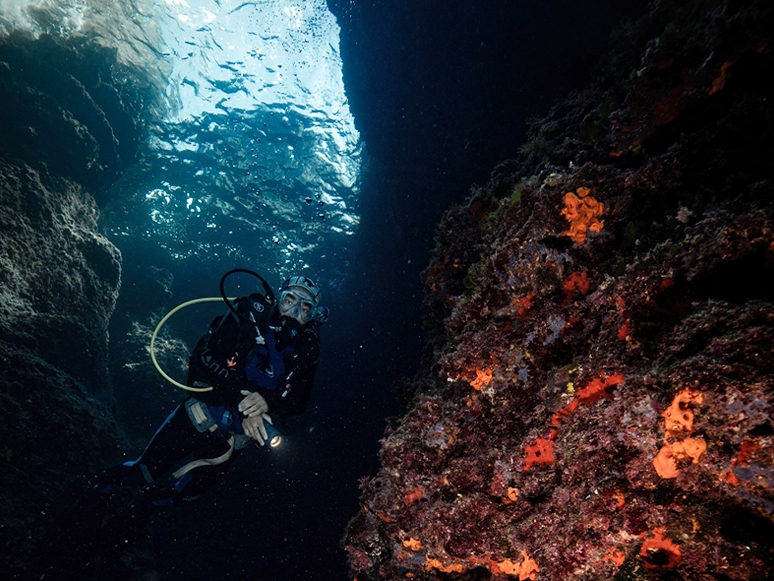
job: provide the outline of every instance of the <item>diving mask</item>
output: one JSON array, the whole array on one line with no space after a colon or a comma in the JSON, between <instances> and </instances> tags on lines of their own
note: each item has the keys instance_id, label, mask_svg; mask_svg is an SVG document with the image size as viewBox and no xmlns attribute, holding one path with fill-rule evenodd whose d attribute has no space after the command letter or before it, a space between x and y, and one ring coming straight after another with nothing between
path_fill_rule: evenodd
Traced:
<instances>
[{"instance_id":1,"label":"diving mask","mask_svg":"<svg viewBox=\"0 0 774 581\"><path fill-rule=\"evenodd\" d=\"M285 290L280 293L278 305L279 311L282 316L288 317L296 320L303 325L309 322L312 318L316 311L316 305L311 296L302 289L298 288Z\"/></svg>"}]
</instances>

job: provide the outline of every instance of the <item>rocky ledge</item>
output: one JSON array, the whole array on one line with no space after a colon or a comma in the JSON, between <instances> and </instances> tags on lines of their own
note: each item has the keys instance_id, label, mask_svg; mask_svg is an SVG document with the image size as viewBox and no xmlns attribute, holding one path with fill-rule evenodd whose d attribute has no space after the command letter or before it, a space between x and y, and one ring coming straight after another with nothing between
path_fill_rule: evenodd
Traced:
<instances>
[{"instance_id":1,"label":"rocky ledge","mask_svg":"<svg viewBox=\"0 0 774 581\"><path fill-rule=\"evenodd\" d=\"M607 59L598 82L554 107L546 118L536 123L519 159L498 165L488 186L474 189L468 202L449 210L439 228L431 263L425 273L428 343L423 374L399 383L407 414L391 422L381 446L381 471L362 482L361 512L351 521L344 541L353 577L360 581L409 579L608 579L767 580L774 569L774 302L773 106L767 80L773 78L774 22L770 2L693 1L678 3L655 2L647 16L621 33L620 48Z\"/></svg>"}]
</instances>

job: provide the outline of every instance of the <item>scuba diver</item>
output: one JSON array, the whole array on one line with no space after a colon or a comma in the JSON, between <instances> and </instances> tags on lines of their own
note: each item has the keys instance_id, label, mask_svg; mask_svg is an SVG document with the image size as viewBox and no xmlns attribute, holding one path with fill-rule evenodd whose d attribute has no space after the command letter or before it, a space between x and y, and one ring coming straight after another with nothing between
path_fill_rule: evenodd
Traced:
<instances>
[{"instance_id":1,"label":"scuba diver","mask_svg":"<svg viewBox=\"0 0 774 581\"><path fill-rule=\"evenodd\" d=\"M161 326L174 310L158 324L151 343L151 354L160 373L191 393L162 423L138 459L112 467L97 477L91 489L78 504L78 515L71 521L77 531L71 540L79 545L80 563L71 562L65 566L69 571L87 566L88 555L100 555L103 560L116 559L143 535L155 507L190 503L213 487L229 469L245 447L254 441L256 447L277 444L282 437L273 425L273 416L282 418L303 413L309 401L319 358L319 328L328 318L328 309L319 305L321 290L310 278L295 275L283 282L276 297L264 278L250 270L236 269L224 274L220 285L221 295L230 311L214 319L190 355L187 385L176 383L159 368L153 353L153 342ZM265 293L255 292L246 297L229 300L224 291L224 280L234 272L247 272L261 280ZM127 508L115 515L106 517L113 494L127 487L142 487Z\"/></svg>"}]
</instances>

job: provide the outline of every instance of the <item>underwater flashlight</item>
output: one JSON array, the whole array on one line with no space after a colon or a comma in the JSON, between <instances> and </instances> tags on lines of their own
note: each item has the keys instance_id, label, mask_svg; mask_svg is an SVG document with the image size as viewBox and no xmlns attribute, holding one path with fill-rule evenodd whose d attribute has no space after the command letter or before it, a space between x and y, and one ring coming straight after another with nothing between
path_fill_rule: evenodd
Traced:
<instances>
[{"instance_id":1,"label":"underwater flashlight","mask_svg":"<svg viewBox=\"0 0 774 581\"><path fill-rule=\"evenodd\" d=\"M282 436L278 429L272 424L264 418L263 422L267 433L267 441L270 447L274 448L279 446L282 441Z\"/></svg>"}]
</instances>

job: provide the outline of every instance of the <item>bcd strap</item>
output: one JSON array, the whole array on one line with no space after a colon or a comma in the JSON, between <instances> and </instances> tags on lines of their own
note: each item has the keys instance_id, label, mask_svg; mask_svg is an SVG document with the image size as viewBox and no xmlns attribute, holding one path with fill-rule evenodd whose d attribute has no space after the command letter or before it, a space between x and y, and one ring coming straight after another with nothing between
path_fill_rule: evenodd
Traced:
<instances>
[{"instance_id":1,"label":"bcd strap","mask_svg":"<svg viewBox=\"0 0 774 581\"><path fill-rule=\"evenodd\" d=\"M192 470L202 466L214 466L222 463L228 460L231 456L235 448L235 435L232 434L228 440L229 447L227 451L219 457L208 459L203 459L195 460L183 466L173 474L173 478L177 480Z\"/></svg>"}]
</instances>

